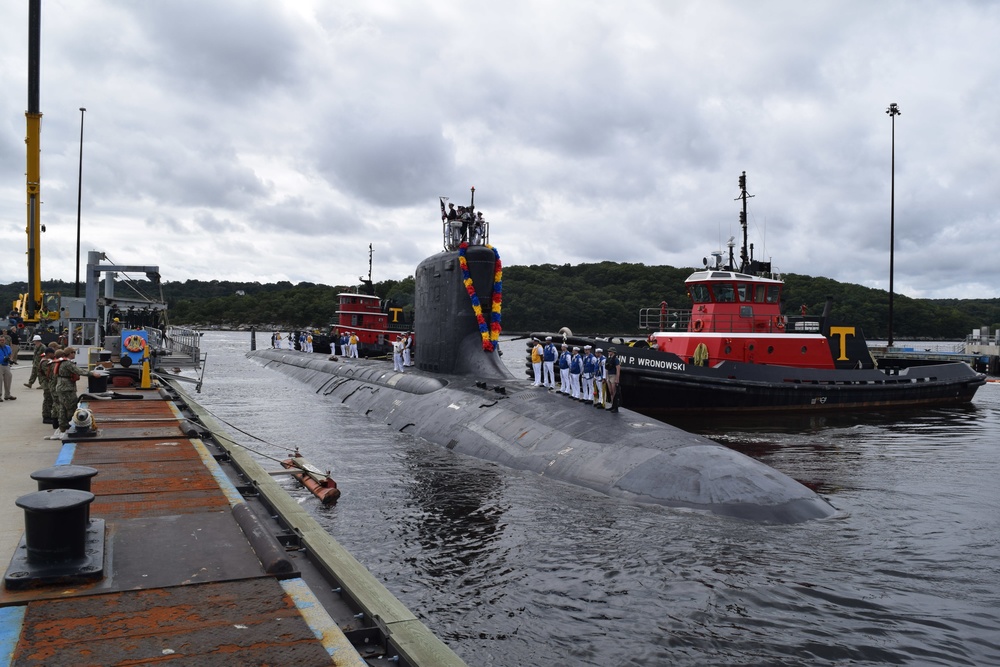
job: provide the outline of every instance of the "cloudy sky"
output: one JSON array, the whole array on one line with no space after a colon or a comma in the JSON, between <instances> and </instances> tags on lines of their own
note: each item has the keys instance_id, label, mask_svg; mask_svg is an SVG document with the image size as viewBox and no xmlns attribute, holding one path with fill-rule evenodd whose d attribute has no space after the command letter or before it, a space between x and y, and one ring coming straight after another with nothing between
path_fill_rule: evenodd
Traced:
<instances>
[{"instance_id":1,"label":"cloudy sky","mask_svg":"<svg viewBox=\"0 0 1000 667\"><path fill-rule=\"evenodd\" d=\"M368 244L374 244L374 280L407 277L421 259L442 249L438 195L463 204L475 185L477 205L491 223L491 239L506 264L576 263L609 260L692 267L738 232L738 175L748 174L750 235L757 259L771 259L779 271L814 275L888 289L892 127L885 108L895 101L903 113L895 121L895 290L912 297L1000 297L1000 3L948 0L802 2L517 0L501 2L437 0L343 2L258 0L43 0L41 57L43 277L74 280L81 112L83 106L82 252L102 249L115 263L158 264L165 280L214 279L354 284L368 269ZM0 283L24 279L28 0L0 0Z\"/></svg>"}]
</instances>

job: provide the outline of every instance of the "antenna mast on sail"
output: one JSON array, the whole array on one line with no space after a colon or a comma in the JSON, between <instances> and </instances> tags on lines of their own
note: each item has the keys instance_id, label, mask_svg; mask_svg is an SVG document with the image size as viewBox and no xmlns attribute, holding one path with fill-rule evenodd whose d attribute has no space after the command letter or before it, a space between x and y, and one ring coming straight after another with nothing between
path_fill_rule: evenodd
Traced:
<instances>
[{"instance_id":1,"label":"antenna mast on sail","mask_svg":"<svg viewBox=\"0 0 1000 667\"><path fill-rule=\"evenodd\" d=\"M358 278L366 287L366 293L371 295L375 294L373 287L372 274L373 245L370 242L369 247L369 270L367 280L363 276Z\"/></svg>"},{"instance_id":2,"label":"antenna mast on sail","mask_svg":"<svg viewBox=\"0 0 1000 667\"><path fill-rule=\"evenodd\" d=\"M740 213L740 220L743 236L743 240L741 250L741 263L739 269L740 272L749 273L751 270L751 261L748 251L747 198L751 198L755 195L748 194L746 187L746 173L744 170L739 178L739 185L741 193L737 200L742 200L742 209Z\"/></svg>"}]
</instances>

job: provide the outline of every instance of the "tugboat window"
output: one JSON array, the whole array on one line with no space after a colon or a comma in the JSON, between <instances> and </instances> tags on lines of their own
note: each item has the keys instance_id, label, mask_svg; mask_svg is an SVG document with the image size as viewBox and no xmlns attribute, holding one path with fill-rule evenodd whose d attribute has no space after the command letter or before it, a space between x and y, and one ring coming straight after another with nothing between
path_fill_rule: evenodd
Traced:
<instances>
[{"instance_id":1,"label":"tugboat window","mask_svg":"<svg viewBox=\"0 0 1000 667\"><path fill-rule=\"evenodd\" d=\"M741 302L746 302L751 300L752 292L752 287L745 283L737 283L737 290L738 300Z\"/></svg>"},{"instance_id":2,"label":"tugboat window","mask_svg":"<svg viewBox=\"0 0 1000 667\"><path fill-rule=\"evenodd\" d=\"M714 285L713 289L717 302L724 303L729 303L734 302L734 289L732 284L721 283Z\"/></svg>"},{"instance_id":3,"label":"tugboat window","mask_svg":"<svg viewBox=\"0 0 1000 667\"><path fill-rule=\"evenodd\" d=\"M766 289L765 285L757 285L755 289L754 301L760 303L765 303L765 297Z\"/></svg>"},{"instance_id":4,"label":"tugboat window","mask_svg":"<svg viewBox=\"0 0 1000 667\"><path fill-rule=\"evenodd\" d=\"M780 294L780 287L777 285L771 285L767 287L767 292L766 303L778 303Z\"/></svg>"},{"instance_id":5,"label":"tugboat window","mask_svg":"<svg viewBox=\"0 0 1000 667\"><path fill-rule=\"evenodd\" d=\"M772 346L768 346L767 350L768 354L772 354L774 351L774 347Z\"/></svg>"},{"instance_id":6,"label":"tugboat window","mask_svg":"<svg viewBox=\"0 0 1000 667\"><path fill-rule=\"evenodd\" d=\"M691 286L690 294L694 303L705 303L711 301L711 297L707 286L703 284L696 284Z\"/></svg>"},{"instance_id":7,"label":"tugboat window","mask_svg":"<svg viewBox=\"0 0 1000 667\"><path fill-rule=\"evenodd\" d=\"M802 346L801 348L801 352L802 354L806 354L807 352L807 348L806 346Z\"/></svg>"}]
</instances>

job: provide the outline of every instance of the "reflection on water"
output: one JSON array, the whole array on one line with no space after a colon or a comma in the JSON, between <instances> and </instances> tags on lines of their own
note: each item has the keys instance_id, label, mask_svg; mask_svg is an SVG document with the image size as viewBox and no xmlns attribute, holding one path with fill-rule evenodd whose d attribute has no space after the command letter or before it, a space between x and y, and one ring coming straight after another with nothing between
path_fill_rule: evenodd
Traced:
<instances>
[{"instance_id":1,"label":"reflection on water","mask_svg":"<svg viewBox=\"0 0 1000 667\"><path fill-rule=\"evenodd\" d=\"M698 429L820 490L842 511L835 519L790 526L766 526L689 511L633 505L535 475L468 458L388 429L243 358L245 334L206 334L204 344L216 360L207 373L202 402L216 413L282 447L297 445L320 467L331 467L344 494L336 507L324 508L287 480L287 488L362 563L471 665L832 665L1000 665L1000 515L997 510L996 479L1000 478L1000 387L983 387L971 407L925 410L906 415L873 413L764 424L710 421Z\"/></svg>"},{"instance_id":2,"label":"reflection on water","mask_svg":"<svg viewBox=\"0 0 1000 667\"><path fill-rule=\"evenodd\" d=\"M878 410L803 414L795 412L764 415L723 415L707 417L701 416L686 417L682 415L672 416L668 421L679 428L713 437L730 431L802 434L824 432L833 429L846 429L854 427L867 427L891 429L922 429L927 424L960 424L986 416L980 407L974 403L958 406L882 411Z\"/></svg>"},{"instance_id":3,"label":"reflection on water","mask_svg":"<svg viewBox=\"0 0 1000 667\"><path fill-rule=\"evenodd\" d=\"M434 460L438 457L428 457L426 449L411 449L409 464L413 480L409 488L413 508L418 514L419 539L426 549L439 549L449 557L434 564L434 568L427 573L431 576L462 576L486 552L490 551L502 536L500 521L505 508L495 502L503 483L501 477L496 471L485 468L470 471L464 466L449 465L449 461Z\"/></svg>"}]
</instances>

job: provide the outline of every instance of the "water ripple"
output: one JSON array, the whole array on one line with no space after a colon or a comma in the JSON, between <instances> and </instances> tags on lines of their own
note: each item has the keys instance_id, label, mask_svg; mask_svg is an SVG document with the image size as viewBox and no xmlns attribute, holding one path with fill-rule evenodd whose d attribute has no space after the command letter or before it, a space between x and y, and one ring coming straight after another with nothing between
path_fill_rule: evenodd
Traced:
<instances>
[{"instance_id":1,"label":"water ripple","mask_svg":"<svg viewBox=\"0 0 1000 667\"><path fill-rule=\"evenodd\" d=\"M274 444L277 452L298 445L315 464L332 468L344 494L336 506L323 508L288 480L281 483L343 544L437 634L473 665L761 665L1000 665L1000 523L995 490L1000 474L1000 391L981 391L972 406L900 414L862 414L755 425L715 422L699 425L707 435L773 466L829 496L842 511L835 519L792 526L763 526L692 512L629 505L585 490L472 459L386 429L242 358L241 333L204 336L215 365L208 368L203 403Z\"/></svg>"}]
</instances>

